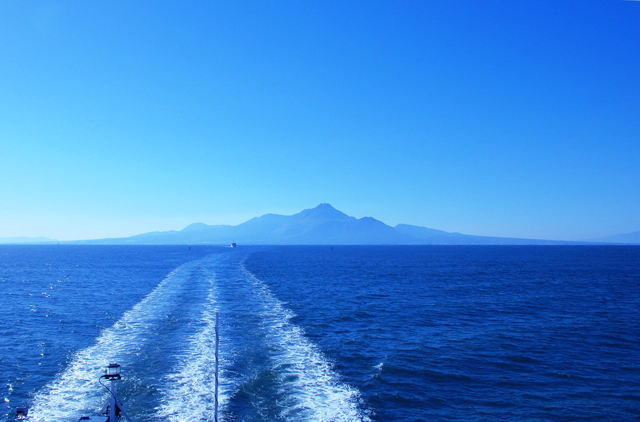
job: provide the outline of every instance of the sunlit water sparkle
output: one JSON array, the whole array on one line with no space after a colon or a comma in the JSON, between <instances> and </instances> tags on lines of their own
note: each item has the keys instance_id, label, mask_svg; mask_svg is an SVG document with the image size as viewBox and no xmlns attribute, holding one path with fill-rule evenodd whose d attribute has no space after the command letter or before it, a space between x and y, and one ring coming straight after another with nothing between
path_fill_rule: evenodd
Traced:
<instances>
[{"instance_id":1,"label":"sunlit water sparkle","mask_svg":"<svg viewBox=\"0 0 640 422\"><path fill-rule=\"evenodd\" d=\"M640 418L640 247L243 247L235 248L164 246L0 246L0 286L3 290L0 353L3 369L1 421L12 421L16 406L28 405L33 421L75 421L79 416L98 412L107 394L97 381L103 366L113 360L123 365L123 379L117 393L134 421L212 421L215 313L220 313L220 419L225 421L484 420L627 420Z\"/></svg>"}]
</instances>

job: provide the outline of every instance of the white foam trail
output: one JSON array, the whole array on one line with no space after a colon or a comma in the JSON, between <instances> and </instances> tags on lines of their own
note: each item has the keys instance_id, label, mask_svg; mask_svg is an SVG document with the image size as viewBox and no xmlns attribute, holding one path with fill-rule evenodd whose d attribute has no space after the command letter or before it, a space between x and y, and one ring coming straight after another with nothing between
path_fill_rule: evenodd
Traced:
<instances>
[{"instance_id":1,"label":"white foam trail","mask_svg":"<svg viewBox=\"0 0 640 422\"><path fill-rule=\"evenodd\" d=\"M156 419L177 422L214 421L215 351L215 311L216 295L215 284L211 281L212 287L207 299L207 305L202 314L200 322L202 328L189 342L189 346L181 358L181 362L174 373L168 376L164 384L168 387L163 394L162 404L156 410ZM220 408L224 405L226 396L224 386L220 384L219 398ZM224 377L224 372L220 371L220 377Z\"/></svg>"},{"instance_id":2,"label":"white foam trail","mask_svg":"<svg viewBox=\"0 0 640 422\"><path fill-rule=\"evenodd\" d=\"M342 382L339 376L315 344L308 340L301 328L288 322L293 313L285 308L271 292L267 285L255 277L241 265L244 280L250 284L260 307L261 325L266 332L264 348L269 350L271 365L278 377L280 401L277 406L282 409L279 420L310 421L370 421L369 417L358 407L362 397L358 391ZM174 372L163 381L162 403L156 410L155 419L175 422L214 421L215 313L218 307L218 288L229 288L228 280L214 280L213 268L210 275L212 285L207 301L207 305L198 322L200 329L188 343ZM234 359L232 354L221 358L219 408L218 420L224 420L226 406L240 386L235 382L225 378L225 371ZM227 353L231 352L225 338L220 338ZM221 309L221 322L225 322L225 309ZM238 266L232 261L228 265ZM236 300L244 300L241 296Z\"/></svg>"},{"instance_id":3,"label":"white foam trail","mask_svg":"<svg viewBox=\"0 0 640 422\"><path fill-rule=\"evenodd\" d=\"M284 420L307 421L370 421L370 418L358 407L362 399L358 390L342 382L330 363L317 346L304 335L304 330L288 321L295 315L290 310L286 309L271 291L267 285L252 274L242 264L242 270L248 279L256 288L265 306L263 317L269 321L271 348L277 350L274 358L276 371L279 375L280 392L286 399L280 405L284 408L280 415Z\"/></svg>"},{"instance_id":4,"label":"white foam trail","mask_svg":"<svg viewBox=\"0 0 640 422\"><path fill-rule=\"evenodd\" d=\"M35 395L29 414L30 422L73 421L85 414L98 411L102 406L106 391L97 383L97 379L109 362L121 363L125 368L131 357L139 351L149 331L173 306L171 298L184 287L184 282L193 267L197 265L199 259L182 265L169 274L150 294L128 311L111 327L102 331L95 345L77 352L68 367L51 382Z\"/></svg>"}]
</instances>

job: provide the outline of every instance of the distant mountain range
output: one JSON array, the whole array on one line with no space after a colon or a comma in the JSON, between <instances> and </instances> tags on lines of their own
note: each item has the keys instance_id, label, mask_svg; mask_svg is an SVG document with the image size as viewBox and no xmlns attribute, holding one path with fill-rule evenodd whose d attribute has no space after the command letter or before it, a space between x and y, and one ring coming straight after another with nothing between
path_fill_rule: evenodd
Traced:
<instances>
[{"instance_id":1,"label":"distant mountain range","mask_svg":"<svg viewBox=\"0 0 640 422\"><path fill-rule=\"evenodd\" d=\"M129 237L74 241L60 241L43 237L30 238L22 237L0 238L0 244L39 244L54 243L77 244L149 245L156 244L173 245L177 244L190 245L202 244L225 245L232 243L258 245L559 245L582 244L640 244L640 232L619 235L579 242L481 236L469 235L404 224L399 224L393 227L371 217L354 218L325 203L290 216L268 214L253 218L239 225L209 225L202 223L194 223L178 231L151 232Z\"/></svg>"},{"instance_id":2,"label":"distant mountain range","mask_svg":"<svg viewBox=\"0 0 640 422\"><path fill-rule=\"evenodd\" d=\"M130 237L69 242L64 243L99 244L183 244L187 245L206 244L227 245L231 243L261 245L535 245L583 244L586 242L574 242L478 236L447 232L413 225L399 224L393 227L371 217L356 218L347 215L328 204L321 204L312 209L307 209L297 214L289 216L269 214L254 218L236 226L226 225L209 225L202 223L194 223L179 231L151 232Z\"/></svg>"},{"instance_id":3,"label":"distant mountain range","mask_svg":"<svg viewBox=\"0 0 640 422\"><path fill-rule=\"evenodd\" d=\"M617 235L595 239L590 240L594 242L605 243L611 243L634 244L640 244L640 231L630 233Z\"/></svg>"}]
</instances>

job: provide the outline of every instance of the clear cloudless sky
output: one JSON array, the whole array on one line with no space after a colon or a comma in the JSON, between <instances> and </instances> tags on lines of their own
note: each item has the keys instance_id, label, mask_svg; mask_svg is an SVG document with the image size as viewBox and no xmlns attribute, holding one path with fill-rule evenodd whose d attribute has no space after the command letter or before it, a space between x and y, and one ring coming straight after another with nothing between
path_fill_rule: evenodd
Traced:
<instances>
[{"instance_id":1,"label":"clear cloudless sky","mask_svg":"<svg viewBox=\"0 0 640 422\"><path fill-rule=\"evenodd\" d=\"M372 216L388 224L406 223L468 234L574 240L640 231L640 1L603 0L479 1L276 1L38 1L4 0L0 3L0 237L45 236L62 240L128 236L148 231L181 229L189 223L235 224L266 213L292 214L325 202L355 217Z\"/></svg>"}]
</instances>

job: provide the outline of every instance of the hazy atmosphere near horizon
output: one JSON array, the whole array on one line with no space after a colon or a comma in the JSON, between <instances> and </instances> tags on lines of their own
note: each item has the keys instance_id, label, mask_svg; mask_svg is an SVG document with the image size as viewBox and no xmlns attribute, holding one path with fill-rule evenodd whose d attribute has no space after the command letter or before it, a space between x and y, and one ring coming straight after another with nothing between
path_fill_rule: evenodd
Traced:
<instances>
[{"instance_id":1,"label":"hazy atmosphere near horizon","mask_svg":"<svg viewBox=\"0 0 640 422\"><path fill-rule=\"evenodd\" d=\"M129 236L157 230L179 230L192 223L236 224L267 213L290 215L326 202L353 217L371 216L390 225L403 223L474 235L566 240L581 240L640 231L640 1L453 2L449 1L348 1L98 2L45 0L36 2L8 1L0 2L0 238L23 236L71 240Z\"/></svg>"}]
</instances>

